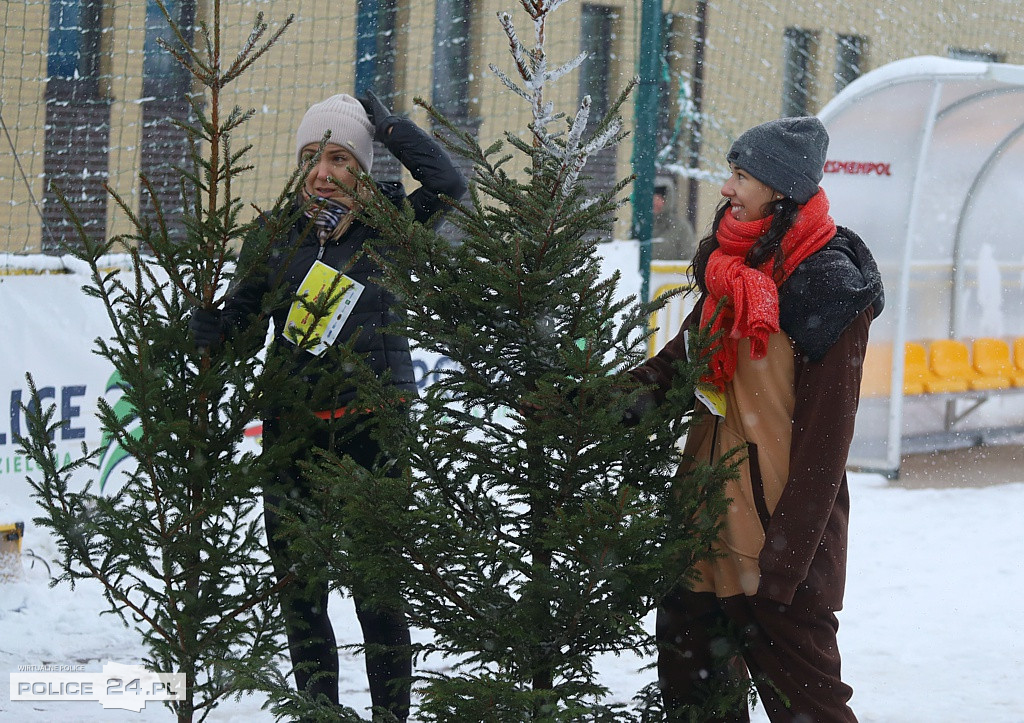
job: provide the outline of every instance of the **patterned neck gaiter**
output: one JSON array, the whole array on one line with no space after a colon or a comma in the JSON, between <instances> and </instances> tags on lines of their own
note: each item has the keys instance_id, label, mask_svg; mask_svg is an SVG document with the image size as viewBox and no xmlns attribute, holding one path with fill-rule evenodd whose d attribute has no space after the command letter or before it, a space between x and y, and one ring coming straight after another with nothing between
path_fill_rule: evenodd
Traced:
<instances>
[{"instance_id":1,"label":"patterned neck gaiter","mask_svg":"<svg viewBox=\"0 0 1024 723\"><path fill-rule=\"evenodd\" d=\"M329 199L315 199L307 208L305 213L315 225L320 242L324 243L336 229L346 214L350 212L349 207Z\"/></svg>"}]
</instances>

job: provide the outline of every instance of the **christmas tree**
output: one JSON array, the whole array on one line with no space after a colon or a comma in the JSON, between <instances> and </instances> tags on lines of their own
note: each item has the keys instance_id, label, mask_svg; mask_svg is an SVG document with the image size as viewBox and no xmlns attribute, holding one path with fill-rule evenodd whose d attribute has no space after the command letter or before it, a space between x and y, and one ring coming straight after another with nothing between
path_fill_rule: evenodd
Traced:
<instances>
[{"instance_id":1,"label":"christmas tree","mask_svg":"<svg viewBox=\"0 0 1024 723\"><path fill-rule=\"evenodd\" d=\"M375 410L376 433L390 453L375 470L361 469L350 460L325 458L310 472L321 482L321 524L298 537L340 577L371 592L383 579L403 578L412 619L434 635L417 649L427 670L437 655L452 668L422 674L419 720L554 721L651 719L651 691L632 710L611 701L593 666L597 654L653 649L642 621L669 588L689 579L716 534L726 467L699 464L691 475L677 479L678 441L684 433L708 340L693 335L694 361L682 365L665 403L653 409L648 391L627 372L644 359L649 317L667 298L644 304L617 295L618 275L602 277L596 243L609 232L627 178L606 194L588 192L587 159L624 138L619 109L628 96L628 86L604 118L591 119L589 97L567 118L546 99L550 85L586 61L583 55L560 67L549 67L544 44L558 0L523 0L537 42L530 48L521 43L510 14L500 14L519 79L492 68L507 88L530 106L531 121L524 137L509 133L486 149L418 100L448 132L450 150L473 163L471 197L448 216L461 241L453 244L379 196L362 212L385 240L376 250L385 284L403 300L407 310L399 328L421 351L450 359L418 400L402 399L383 381L359 370L366 408Z\"/></svg>"},{"instance_id":2,"label":"christmas tree","mask_svg":"<svg viewBox=\"0 0 1024 723\"><path fill-rule=\"evenodd\" d=\"M52 443L56 409L41 406L37 394L27 407L28 433L20 442L41 472L30 480L44 515L35 521L52 531L62 556L60 581L96 580L102 585L110 611L140 631L149 656L143 663L153 671L183 673L185 684L167 704L181 721L202 720L226 697L259 687L277 698L289 698L283 676L275 672L285 641L274 597L291 579L275 577L265 550L259 492L287 446L261 454L244 447L244 429L270 406L299 395L285 357L264 359L255 353L265 342L265 325L254 324L215 348L197 349L188 329L192 309L217 310L229 284L259 270L266 260L265 252L301 210L292 206L298 171L273 206L245 222L246 206L231 190L245 171L248 146L234 147L231 140L254 111L224 108L223 91L264 54L290 25L291 18L273 31L259 14L244 47L235 55L221 47L221 28L202 25L197 48L164 10L177 42L164 45L193 77L192 121L183 125L191 147L191 166L178 169L185 210L182 218L168 218L147 178L149 213L140 216L112 189L111 195L133 224L130 235L94 241L78 223L78 239L65 250L88 265L91 277L83 292L98 301L111 321L113 336L97 340L95 352L111 362L123 397L113 406L100 399L99 414L105 445L62 464ZM115 458L124 458L119 483L100 490L95 473L83 486L81 479L94 471L105 477ZM130 271L107 269L108 254L127 248ZM235 250L247 238L248 258L236 259ZM266 298L268 310L292 300ZM211 16L220 23L220 1L214 0ZM184 239L170 230L184 225ZM61 199L72 219L75 208Z\"/></svg>"}]
</instances>

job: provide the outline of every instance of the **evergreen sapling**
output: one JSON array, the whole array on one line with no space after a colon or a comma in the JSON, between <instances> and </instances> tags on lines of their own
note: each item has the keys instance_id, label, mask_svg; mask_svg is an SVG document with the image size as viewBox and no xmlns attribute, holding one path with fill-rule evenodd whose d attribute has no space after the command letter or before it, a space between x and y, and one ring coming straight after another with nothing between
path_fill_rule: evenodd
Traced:
<instances>
[{"instance_id":1,"label":"evergreen sapling","mask_svg":"<svg viewBox=\"0 0 1024 723\"><path fill-rule=\"evenodd\" d=\"M220 0L213 0L214 26L200 26L204 49L193 48L162 6L178 43L164 45L205 92L190 97L194 121L184 125L191 143L191 167L178 169L184 204L185 239L173 238L157 195L143 176L154 211L153 220L142 219L114 190L109 192L133 225L130 235L93 242L76 219L79 241L65 250L87 264L91 275L84 294L99 302L112 324L112 337L96 340L96 353L111 362L120 398L114 405L99 399L99 418L106 449L84 449L80 459L60 462L51 435L60 424L55 409L42 406L30 376L33 401L26 406L27 434L19 441L40 472L30 480L43 515L35 521L53 532L61 556L59 581L98 580L112 613L139 630L149 656L142 662L152 671L184 673L186 685L168 705L179 721L204 720L224 698L258 688L284 698L286 683L276 667L285 642L274 598L291 577L276 578L266 555L259 494L272 469L289 450L283 445L273 455L244 449L244 429L269 406L298 395L284 359L253 355L264 344L264 328L257 324L215 347L197 350L187 325L191 310L201 306L216 315L228 284L265 265L267 251L298 211L291 206L298 171L272 207L250 221L242 221L244 206L231 189L239 175L251 169L243 162L250 147L232 148L232 139L254 111L224 110L221 93L272 46L291 23L291 17L273 32L258 14L245 47L226 64L222 64ZM97 485L97 461L115 447L130 459L106 490ZM110 252L127 247L131 270L107 269ZM251 257L237 261L234 250L243 238L250 238ZM268 310L291 299L267 298ZM73 220L74 208L62 201Z\"/></svg>"},{"instance_id":2,"label":"evergreen sapling","mask_svg":"<svg viewBox=\"0 0 1024 723\"><path fill-rule=\"evenodd\" d=\"M475 173L468 201L451 200L461 242L454 245L378 195L362 212L384 239L376 251L385 285L403 299L407 310L397 332L408 336L421 351L450 359L417 400L400 400L388 385L354 364L366 407L375 410L376 432L389 453L374 470L361 470L348 459L323 458L310 472L320 483L320 509L333 511L303 540L337 574L372 591L381 578L403 578L411 618L433 636L418 646L423 666L419 720L513 721L646 720L653 716L650 690L632 708L614 701L593 667L598 654L652 650L653 642L642 621L671 587L689 579L716 535L727 466L699 464L691 475L677 479L678 441L684 433L709 340L693 335L694 361L683 364L665 403L627 425L624 421L650 394L626 372L644 359L650 317L669 297L644 304L617 296L618 274L602 277L594 232L606 238L628 178L606 193L588 193L587 159L625 137L619 112L631 84L591 130L589 98L567 119L545 97L548 86L586 61L583 54L563 66L549 68L544 46L550 15L562 2L522 2L533 22L536 44L529 49L520 42L510 15L501 14L519 80L491 67L505 86L530 105L531 119L524 139L511 132L486 149L417 99L449 133L449 149L472 162ZM405 472L400 478L384 473L396 464Z\"/></svg>"}]
</instances>

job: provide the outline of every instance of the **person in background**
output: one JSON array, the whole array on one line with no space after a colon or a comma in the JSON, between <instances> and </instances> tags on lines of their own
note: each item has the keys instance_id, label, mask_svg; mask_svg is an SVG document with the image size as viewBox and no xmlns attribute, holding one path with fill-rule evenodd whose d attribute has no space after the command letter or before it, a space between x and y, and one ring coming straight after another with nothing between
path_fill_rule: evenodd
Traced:
<instances>
[{"instance_id":1,"label":"person in background","mask_svg":"<svg viewBox=\"0 0 1024 723\"><path fill-rule=\"evenodd\" d=\"M672 178L664 176L657 176L653 191L652 224L652 239L651 258L655 260L677 261L691 259L696 249L696 240L694 230L688 219L676 213L675 194L675 184Z\"/></svg>"},{"instance_id":2,"label":"person in background","mask_svg":"<svg viewBox=\"0 0 1024 723\"><path fill-rule=\"evenodd\" d=\"M310 106L295 131L295 161L308 172L294 200L296 209L304 209L286 237L271 248L265 270L247 276L230 293L222 312L195 309L189 324L197 347L213 348L245 325L274 323L275 332L269 353L296 354L296 347L287 339L289 306L265 309L263 303L273 292L294 298L303 280L318 262L364 286L335 344L347 344L355 337L355 351L361 353L377 375L390 374L391 382L410 400L417 392L408 339L384 331L396 319L393 294L374 282L380 271L364 248L377 238L377 232L355 215L368 191L358 174L372 169L374 140L383 143L421 185L407 197L401 183L378 183L379 190L397 205L409 201L419 222L426 222L448 207L446 199L459 199L467 189L466 181L438 142L407 119L392 114L371 91L360 99L340 93ZM300 472L300 462L313 459L315 449L330 450L369 469L380 462L381 448L370 432L372 412L347 407L358 391L349 385L314 394L321 357L303 349L292 372L306 382L311 395L290 408L269 410L264 421L264 448L287 444L299 450L264 491L265 521L271 559L279 579L294 570L299 578L279 596L297 688L339 704L337 644L328 613L328 585L295 553L281 531L281 511L307 498L311 488ZM368 602L355 590L351 591L366 647L365 662L372 704L389 711L402 722L409 714L412 667L409 629L397 589L390 600ZM331 135L319 154L320 146L328 130Z\"/></svg>"},{"instance_id":3,"label":"person in background","mask_svg":"<svg viewBox=\"0 0 1024 723\"><path fill-rule=\"evenodd\" d=\"M870 324L883 308L881 276L867 247L855 233L834 223L821 182L828 143L827 131L815 117L774 120L747 130L734 142L727 157L732 173L720 191L725 198L715 216L711 233L700 242L691 271L701 297L676 338L632 373L650 388L647 405L660 403L670 385L674 360L686 354L686 331L700 325L722 334L712 347L709 368L702 385L709 403L698 402L685 444L682 476L696 463L727 459L731 450L740 449L738 475L725 485L729 503L713 559L701 564L699 580L671 592L659 607L656 629L660 689L671 721L716 685L739 672L751 675L770 720L809 723L856 721L848 702L853 691L841 678L837 615L844 598L849 504L846 469ZM748 721L745 699L713 720ZM740 630L740 648L727 648L722 629Z\"/></svg>"}]
</instances>

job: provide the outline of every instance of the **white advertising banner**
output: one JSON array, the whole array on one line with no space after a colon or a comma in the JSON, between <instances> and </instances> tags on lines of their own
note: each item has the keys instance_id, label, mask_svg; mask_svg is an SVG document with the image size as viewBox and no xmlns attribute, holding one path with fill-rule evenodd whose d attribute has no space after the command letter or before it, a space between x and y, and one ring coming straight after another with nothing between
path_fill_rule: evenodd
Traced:
<instances>
[{"instance_id":1,"label":"white advertising banner","mask_svg":"<svg viewBox=\"0 0 1024 723\"><path fill-rule=\"evenodd\" d=\"M0 331L7 347L0 359L0 487L9 490L27 486L26 478L35 472L32 461L19 451L18 437L27 431L22 405L29 405L31 394L26 374L31 374L44 408L55 404L57 420L64 420L53 437L61 463L80 457L83 442L92 451L104 445L97 412L100 397L118 411L121 392L116 371L109 361L97 354L96 338L111 338L113 329L102 303L81 290L90 281L86 273L49 273L39 270L54 257L18 257L21 267L0 272ZM122 449L113 445L97 458L99 470L85 469L76 472L76 481L83 485L90 479L95 480L94 491L105 491L129 461ZM430 382L433 370L452 365L449 359L414 351L414 368L421 388ZM262 428L261 420L254 420L247 429L242 449L257 444Z\"/></svg>"},{"instance_id":2,"label":"white advertising banner","mask_svg":"<svg viewBox=\"0 0 1024 723\"><path fill-rule=\"evenodd\" d=\"M33 471L31 461L19 452L18 437L26 432L23 408L32 398L26 374L30 374L44 406L55 405L57 418L64 421L53 437L62 462L80 456L83 442L93 449L101 444L101 434L96 414L98 398L118 391L107 388L114 382L114 370L108 361L94 353L96 337L110 337L111 327L100 301L85 295L81 289L88 277L77 274L38 274L0 275L0 330L6 349L0 361L0 401L4 408L0 424L0 481L4 486L22 482Z\"/></svg>"}]
</instances>

